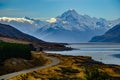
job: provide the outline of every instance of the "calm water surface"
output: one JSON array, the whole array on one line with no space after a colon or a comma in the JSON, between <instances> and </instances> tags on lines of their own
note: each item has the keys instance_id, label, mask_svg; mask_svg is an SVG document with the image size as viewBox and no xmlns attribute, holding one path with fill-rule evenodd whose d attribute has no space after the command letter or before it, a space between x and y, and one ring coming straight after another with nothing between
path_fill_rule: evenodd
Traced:
<instances>
[{"instance_id":1,"label":"calm water surface","mask_svg":"<svg viewBox=\"0 0 120 80\"><path fill-rule=\"evenodd\" d=\"M48 53L53 53L67 55L82 56L91 56L92 58L93 59L97 61L104 62L102 63L109 64L115 64L120 65L120 44L116 43L81 43L77 44L74 44L66 45L67 47L71 47L76 49L69 51L45 51Z\"/></svg>"}]
</instances>

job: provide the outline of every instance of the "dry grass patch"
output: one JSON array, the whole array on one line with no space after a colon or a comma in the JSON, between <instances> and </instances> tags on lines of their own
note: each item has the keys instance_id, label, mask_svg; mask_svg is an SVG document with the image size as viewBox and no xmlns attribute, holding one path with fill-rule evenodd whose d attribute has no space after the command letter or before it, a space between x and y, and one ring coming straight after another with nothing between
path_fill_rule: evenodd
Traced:
<instances>
[{"instance_id":1,"label":"dry grass patch","mask_svg":"<svg viewBox=\"0 0 120 80\"><path fill-rule=\"evenodd\" d=\"M37 52L32 52L32 59L31 60L27 60L22 58L14 58L8 59L4 61L3 66L0 66L1 74L1 75L4 74L10 73L23 70L35 67L40 66L46 65L50 63L51 63L51 61L45 58L46 54L45 56L43 52L35 53Z\"/></svg>"},{"instance_id":2,"label":"dry grass patch","mask_svg":"<svg viewBox=\"0 0 120 80\"><path fill-rule=\"evenodd\" d=\"M51 57L55 57L59 59L60 61L60 63L58 65L47 68L40 70L31 72L26 74L22 77L19 76L22 76L20 75L15 77L11 79L13 80L17 80L17 78L16 77L20 77L21 79L24 80L33 80L31 79L40 80L88 80L85 77L87 73L86 73L85 72L86 68L89 69L88 72L90 75L89 71L90 73L91 71L93 75L87 77L96 77L97 72L99 72L100 73L98 77L99 78L105 78L108 80L107 77L112 79L110 80L120 80L118 79L120 76L120 71L115 71L117 70L115 69L120 70L120 66L108 65L103 64L99 62L97 62L91 59L91 57L83 56L66 56L54 54L44 54L49 56ZM97 66L98 69L94 69L94 66ZM117 75L117 79L115 76L113 75ZM111 77L108 76L110 75ZM94 78L93 80L95 80Z\"/></svg>"}]
</instances>

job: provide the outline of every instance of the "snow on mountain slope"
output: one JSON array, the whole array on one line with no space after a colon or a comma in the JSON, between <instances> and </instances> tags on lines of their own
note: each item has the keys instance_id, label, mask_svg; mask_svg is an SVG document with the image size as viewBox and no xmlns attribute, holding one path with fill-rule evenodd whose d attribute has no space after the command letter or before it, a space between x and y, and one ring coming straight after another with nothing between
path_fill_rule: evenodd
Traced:
<instances>
[{"instance_id":1,"label":"snow on mountain slope","mask_svg":"<svg viewBox=\"0 0 120 80\"><path fill-rule=\"evenodd\" d=\"M105 34L103 33L105 32L113 26L119 23L120 21L120 19L112 21L109 21L102 18L96 19L98 18L87 16L89 15L82 15L78 14L75 10L69 10L65 12L60 16L56 17L56 21L52 23L46 25L38 29L35 33L36 36L44 40L58 42L86 42L90 40L93 36Z\"/></svg>"},{"instance_id":2,"label":"snow on mountain slope","mask_svg":"<svg viewBox=\"0 0 120 80\"><path fill-rule=\"evenodd\" d=\"M75 10L68 10L61 15L46 21L42 21L38 19L32 19L28 17L20 18L14 18L4 17L0 18L0 23L7 24L8 24L23 32L44 40L46 41L59 42L86 42L90 40L93 36L101 35L105 33L108 30L117 24L120 23L120 18L115 20L108 20L101 18L98 19L98 18L87 16L89 15L82 15L78 14Z\"/></svg>"},{"instance_id":3,"label":"snow on mountain slope","mask_svg":"<svg viewBox=\"0 0 120 80\"><path fill-rule=\"evenodd\" d=\"M5 17L1 17L0 19L0 23L7 24L12 26L21 31L25 33L31 34L36 30L42 26L46 25L48 23L46 22L35 19L30 19L29 17L19 18L15 18Z\"/></svg>"}]
</instances>

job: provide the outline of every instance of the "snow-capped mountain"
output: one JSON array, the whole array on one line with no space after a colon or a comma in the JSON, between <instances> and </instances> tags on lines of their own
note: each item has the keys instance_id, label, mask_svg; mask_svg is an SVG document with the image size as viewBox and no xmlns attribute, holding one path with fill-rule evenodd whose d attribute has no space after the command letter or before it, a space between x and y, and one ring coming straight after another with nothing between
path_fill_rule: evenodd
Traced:
<instances>
[{"instance_id":1,"label":"snow-capped mountain","mask_svg":"<svg viewBox=\"0 0 120 80\"><path fill-rule=\"evenodd\" d=\"M0 23L5 24L6 24L10 25L23 32L29 34L33 34L34 30L35 31L42 26L46 25L48 23L40 20L34 19L28 18L30 17L19 18L15 18L5 17L1 17L0 19Z\"/></svg>"},{"instance_id":2,"label":"snow-capped mountain","mask_svg":"<svg viewBox=\"0 0 120 80\"><path fill-rule=\"evenodd\" d=\"M101 18L89 17L91 16L86 15L82 15L78 14L75 10L68 10L61 15L46 21L42 21L38 19L32 19L28 17L20 18L14 18L4 17L0 18L0 23L6 24L10 25L23 32L29 34L38 38L46 41L59 42L86 42L88 41L94 36L102 35L103 34L108 30L117 24L120 23L120 18L115 20L108 20Z\"/></svg>"},{"instance_id":3,"label":"snow-capped mountain","mask_svg":"<svg viewBox=\"0 0 120 80\"><path fill-rule=\"evenodd\" d=\"M82 15L78 14L75 10L69 10L65 12L62 15L55 18L56 20L55 22L51 23L48 24L38 29L35 33L36 36L44 40L58 42L86 42L90 40L93 36L105 34L103 33L105 32L113 26L119 23L120 21L120 19L111 21L106 20L102 18L98 18L100 19L93 17L91 17L87 15Z\"/></svg>"}]
</instances>

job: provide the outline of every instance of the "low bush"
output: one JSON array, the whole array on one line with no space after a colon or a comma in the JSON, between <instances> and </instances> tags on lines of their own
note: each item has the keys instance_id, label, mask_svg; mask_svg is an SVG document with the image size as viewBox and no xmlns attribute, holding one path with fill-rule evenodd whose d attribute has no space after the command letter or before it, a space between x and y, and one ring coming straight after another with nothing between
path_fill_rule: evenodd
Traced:
<instances>
[{"instance_id":1,"label":"low bush","mask_svg":"<svg viewBox=\"0 0 120 80\"><path fill-rule=\"evenodd\" d=\"M78 73L81 72L77 69L74 69L70 67L59 67L61 68L61 72L64 74L69 74Z\"/></svg>"},{"instance_id":2,"label":"low bush","mask_svg":"<svg viewBox=\"0 0 120 80\"><path fill-rule=\"evenodd\" d=\"M93 67L89 68L86 68L85 71L85 80L110 80L110 79L109 75L105 72L99 71L97 67Z\"/></svg>"}]
</instances>

